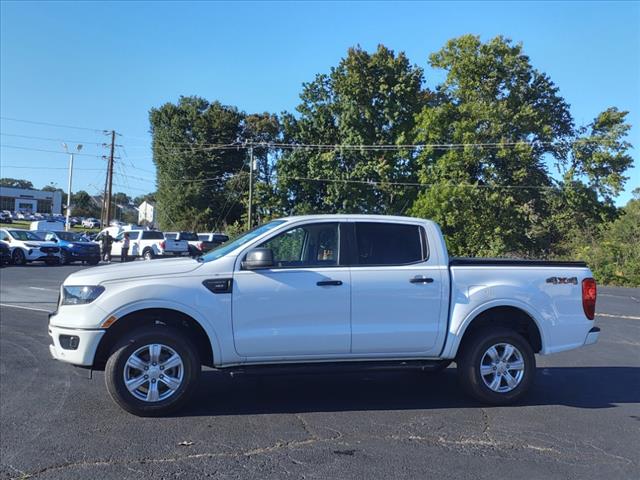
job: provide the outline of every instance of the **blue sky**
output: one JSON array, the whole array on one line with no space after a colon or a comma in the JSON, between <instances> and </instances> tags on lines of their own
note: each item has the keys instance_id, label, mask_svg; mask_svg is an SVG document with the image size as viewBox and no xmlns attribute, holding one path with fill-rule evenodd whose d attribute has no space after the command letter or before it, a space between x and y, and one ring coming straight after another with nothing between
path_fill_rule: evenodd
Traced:
<instances>
[{"instance_id":1,"label":"blue sky","mask_svg":"<svg viewBox=\"0 0 640 480\"><path fill-rule=\"evenodd\" d=\"M358 44L372 51L380 42L397 51L405 51L412 61L426 69L426 85L433 87L443 74L429 69L426 59L449 39L470 32L485 40L500 34L522 43L536 68L549 74L571 106L576 124L585 124L610 105L629 111L635 168L618 204L626 203L633 188L640 186L638 151L640 139L640 2L458 2L436 3L400 2L236 2L232 3L112 2L1 2L0 113L5 117L97 129L114 129L122 135L117 138L119 156L123 157L117 170L114 190L136 195L155 190L148 129L148 109L193 94L235 106L247 112L294 110L303 83L338 63L349 47ZM23 150L15 147L63 152L59 139L85 143L84 155L76 158L73 190L85 189L94 194L104 187L104 135L97 132L1 120L0 176L30 179L37 188L52 183L66 189L66 156L58 153ZM13 135L47 137L55 140L30 139Z\"/></svg>"}]
</instances>

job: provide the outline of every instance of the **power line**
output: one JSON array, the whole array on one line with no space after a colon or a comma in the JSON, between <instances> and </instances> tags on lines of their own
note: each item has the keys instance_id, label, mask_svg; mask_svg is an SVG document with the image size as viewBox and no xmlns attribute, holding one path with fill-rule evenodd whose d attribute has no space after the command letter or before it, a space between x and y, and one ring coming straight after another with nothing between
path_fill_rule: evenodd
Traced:
<instances>
[{"instance_id":1,"label":"power line","mask_svg":"<svg viewBox=\"0 0 640 480\"><path fill-rule=\"evenodd\" d=\"M98 129L76 126L37 121L21 119L1 116L0 119L5 120L31 124L65 128L81 130L104 133L108 131L103 129Z\"/></svg>"},{"instance_id":2,"label":"power line","mask_svg":"<svg viewBox=\"0 0 640 480\"><path fill-rule=\"evenodd\" d=\"M33 139L49 141L63 142L74 143L89 145L103 146L107 144L104 143L82 140L69 140L60 138L44 137L13 134L0 132L0 135L5 136L20 138Z\"/></svg>"},{"instance_id":3,"label":"power line","mask_svg":"<svg viewBox=\"0 0 640 480\"><path fill-rule=\"evenodd\" d=\"M67 153L61 151L42 149L27 147L11 145L4 144L0 144L0 148L7 148L24 150L51 153L57 154L68 155ZM101 158L101 155L96 155L80 153L74 153L74 155L79 156L84 156L96 158Z\"/></svg>"},{"instance_id":4,"label":"power line","mask_svg":"<svg viewBox=\"0 0 640 480\"><path fill-rule=\"evenodd\" d=\"M50 170L68 170L68 167L52 167L33 165L26 166L22 165L7 165L3 164L1 168L16 168L27 169ZM77 170L94 171L104 171L104 168L82 168L74 167L73 171Z\"/></svg>"},{"instance_id":5,"label":"power line","mask_svg":"<svg viewBox=\"0 0 640 480\"><path fill-rule=\"evenodd\" d=\"M517 185L498 185L476 184L448 183L430 183L408 182L397 182L377 181L361 180L339 179L300 177L290 177L284 176L279 178L280 180L305 181L311 181L333 183L342 183L359 184L375 186L396 186L419 187L450 186L456 187L473 188L518 189L557 189L556 186Z\"/></svg>"}]
</instances>

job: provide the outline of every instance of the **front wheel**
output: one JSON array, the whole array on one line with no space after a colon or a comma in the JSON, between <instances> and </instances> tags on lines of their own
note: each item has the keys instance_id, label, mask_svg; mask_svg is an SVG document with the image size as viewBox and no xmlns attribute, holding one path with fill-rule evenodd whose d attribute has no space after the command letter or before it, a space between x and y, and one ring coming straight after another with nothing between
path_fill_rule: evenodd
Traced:
<instances>
[{"instance_id":1,"label":"front wheel","mask_svg":"<svg viewBox=\"0 0 640 480\"><path fill-rule=\"evenodd\" d=\"M504 405L516 402L526 394L533 384L536 366L535 357L532 347L521 335L514 331L506 329L483 329L472 336L464 345L458 361L458 371L463 389L469 394L481 402L494 405Z\"/></svg>"},{"instance_id":2,"label":"front wheel","mask_svg":"<svg viewBox=\"0 0 640 480\"><path fill-rule=\"evenodd\" d=\"M193 343L176 330L164 327L149 327L131 333L118 344L107 361L105 371L105 379L108 391L115 402L126 411L139 416L161 416L176 411L188 401L194 390L200 374L201 366Z\"/></svg>"},{"instance_id":3,"label":"front wheel","mask_svg":"<svg viewBox=\"0 0 640 480\"><path fill-rule=\"evenodd\" d=\"M66 265L70 263L70 255L67 251L63 250L61 250L60 255L61 255L60 262L61 264Z\"/></svg>"},{"instance_id":4,"label":"front wheel","mask_svg":"<svg viewBox=\"0 0 640 480\"><path fill-rule=\"evenodd\" d=\"M14 265L22 265L26 264L26 257L24 253L20 248L16 248L12 254L12 261Z\"/></svg>"}]
</instances>

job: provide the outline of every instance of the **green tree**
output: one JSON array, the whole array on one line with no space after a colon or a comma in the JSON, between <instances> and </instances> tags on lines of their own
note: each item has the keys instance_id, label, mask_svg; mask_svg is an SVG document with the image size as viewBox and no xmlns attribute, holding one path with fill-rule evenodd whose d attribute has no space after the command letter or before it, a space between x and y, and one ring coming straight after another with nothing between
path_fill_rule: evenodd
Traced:
<instances>
[{"instance_id":1,"label":"green tree","mask_svg":"<svg viewBox=\"0 0 640 480\"><path fill-rule=\"evenodd\" d=\"M17 188L28 189L34 189L32 182L27 180L21 179L17 179L6 177L0 179L0 186Z\"/></svg>"},{"instance_id":2,"label":"green tree","mask_svg":"<svg viewBox=\"0 0 640 480\"><path fill-rule=\"evenodd\" d=\"M485 43L475 36L466 35L447 42L444 48L429 57L432 67L446 70L446 79L437 87L435 97L418 116L416 135L419 142L426 144L454 144L454 148L424 147L418 158L420 181L429 185L420 193L411 210L413 215L434 219L441 224L453 254L478 255L533 255L546 250L553 233L542 227L541 219L550 214L545 192L554 186L547 170L546 161L550 157L561 163L564 151L556 145L573 134L573 123L568 106L549 77L533 68L521 45L515 45L508 39L497 37Z\"/></svg>"},{"instance_id":3,"label":"green tree","mask_svg":"<svg viewBox=\"0 0 640 480\"><path fill-rule=\"evenodd\" d=\"M151 132L153 136L153 154L157 172L158 189L156 193L159 223L162 229L210 229L219 224L238 220L243 210L236 201L230 202L229 179L237 175L245 162L245 152L240 149L212 149L212 145L231 145L241 141L243 114L234 107L225 106L217 102L210 103L200 97L181 97L177 104L168 103L150 111Z\"/></svg>"},{"instance_id":4,"label":"green tree","mask_svg":"<svg viewBox=\"0 0 640 480\"><path fill-rule=\"evenodd\" d=\"M81 190L72 194L71 202L72 208L72 216L91 217L100 217L100 207L90 194L83 190Z\"/></svg>"},{"instance_id":5,"label":"green tree","mask_svg":"<svg viewBox=\"0 0 640 480\"><path fill-rule=\"evenodd\" d=\"M282 117L285 142L296 144L387 145L412 144L415 114L420 111L427 97L422 88L423 70L411 64L404 53L396 54L381 44L374 53L369 53L358 47L349 49L346 57L327 74L319 74L312 82L304 84L297 109L298 115L286 114ZM375 187L366 182L405 182L415 179L410 150L371 151L359 148L330 149L323 150L299 148L284 152L277 166L280 199L283 209L288 212L359 212L400 213L413 201L413 190L386 185Z\"/></svg>"}]
</instances>

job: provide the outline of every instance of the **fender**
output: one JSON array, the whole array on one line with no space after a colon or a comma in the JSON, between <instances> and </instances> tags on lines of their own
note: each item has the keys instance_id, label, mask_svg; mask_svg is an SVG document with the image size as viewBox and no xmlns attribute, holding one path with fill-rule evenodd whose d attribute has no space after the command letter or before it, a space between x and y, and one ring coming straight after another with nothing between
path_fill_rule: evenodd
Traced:
<instances>
[{"instance_id":1,"label":"fender","mask_svg":"<svg viewBox=\"0 0 640 480\"><path fill-rule=\"evenodd\" d=\"M161 308L177 311L186 315L194 319L197 323L201 325L209 339L213 353L215 365L220 363L223 359L221 347L217 333L209 321L199 311L188 305L178 302L152 298L133 302L122 306L105 316L105 319L114 316L118 319L129 314L146 309Z\"/></svg>"},{"instance_id":2,"label":"fender","mask_svg":"<svg viewBox=\"0 0 640 480\"><path fill-rule=\"evenodd\" d=\"M520 309L529 315L533 320L539 330L542 344L541 354L545 352L546 341L545 336L546 332L542 327L544 316L529 304L514 299L501 298L490 300L477 306L463 318L462 322L458 322L453 318L454 312L451 313L452 317L450 329L441 357L446 358L455 358L462 339L468 327L474 319L484 312L492 308L501 307L512 307Z\"/></svg>"}]
</instances>

